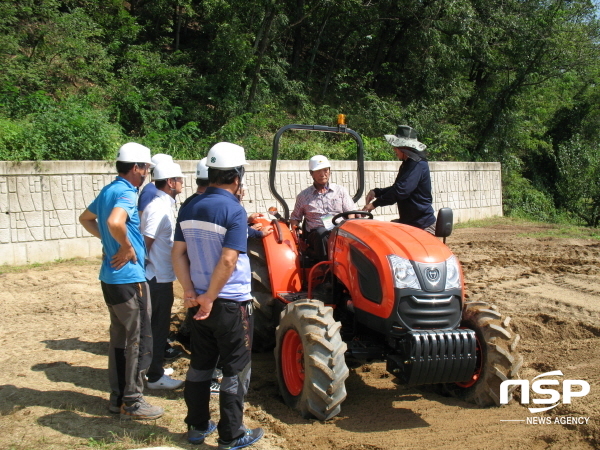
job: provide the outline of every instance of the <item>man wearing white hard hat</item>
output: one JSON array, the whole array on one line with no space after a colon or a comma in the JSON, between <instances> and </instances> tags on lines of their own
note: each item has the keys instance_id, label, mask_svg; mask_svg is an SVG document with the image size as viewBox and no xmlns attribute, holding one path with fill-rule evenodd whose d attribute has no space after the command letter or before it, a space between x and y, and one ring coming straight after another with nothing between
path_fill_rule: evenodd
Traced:
<instances>
[{"instance_id":1,"label":"man wearing white hard hat","mask_svg":"<svg viewBox=\"0 0 600 450\"><path fill-rule=\"evenodd\" d=\"M432 204L432 193L430 173L425 151L426 145L418 141L417 132L412 128L405 125L398 126L396 135L385 135L386 141L393 147L397 157L403 161L396 179L393 185L385 188L375 188L367 194L364 210L370 212L376 207L397 204L400 217L398 222L423 229L435 235L435 216Z\"/></svg>"},{"instance_id":2,"label":"man wearing white hard hat","mask_svg":"<svg viewBox=\"0 0 600 450\"><path fill-rule=\"evenodd\" d=\"M143 188L139 195L138 204L138 209L141 217L143 213L148 204L154 199L157 190L154 181L155 180L154 173L154 168L152 168L150 172L151 177L152 181L146 184ZM152 163L156 166L162 162L173 162L172 156L162 153L158 153L152 157Z\"/></svg>"},{"instance_id":3,"label":"man wearing white hard hat","mask_svg":"<svg viewBox=\"0 0 600 450\"><path fill-rule=\"evenodd\" d=\"M151 168L150 173L152 180L144 186L139 194L138 203L138 211L141 218L143 216L144 211L148 205L154 198L156 196L157 190L155 183L154 168ZM182 351L166 342L165 347L163 351L165 360L174 360L182 354ZM173 158L169 154L159 153L151 157L155 168L159 163L166 162L173 163Z\"/></svg>"},{"instance_id":4,"label":"man wearing white hard hat","mask_svg":"<svg viewBox=\"0 0 600 450\"><path fill-rule=\"evenodd\" d=\"M179 164L167 161L163 161L157 164L153 171L154 183L157 190L155 196L147 206L141 220L141 231L143 235L148 253L146 272L146 277L150 289L152 309L152 316L151 320L153 341L153 355L152 362L147 372L148 388L153 389L176 389L182 386L183 381L172 379L165 371L163 367L165 356L164 352L170 329L171 310L174 300L173 283L176 279L171 260L171 253L175 224L175 198L182 190L184 177Z\"/></svg>"},{"instance_id":5,"label":"man wearing white hard hat","mask_svg":"<svg viewBox=\"0 0 600 450\"><path fill-rule=\"evenodd\" d=\"M181 208L183 208L189 204L192 200L205 191L209 184L208 173L208 167L206 164L207 158L205 157L197 163L196 172L196 182L197 188L195 193L190 196L182 203Z\"/></svg>"},{"instance_id":6,"label":"man wearing white hard hat","mask_svg":"<svg viewBox=\"0 0 600 450\"><path fill-rule=\"evenodd\" d=\"M86 230L102 240L103 258L99 276L103 294L110 316L110 331L108 371L111 390L109 408L110 413L120 414L122 419L156 419L163 415L163 408L150 405L143 397L144 377L152 359L152 339L150 325L150 307L145 272L146 247L139 229L140 223L137 205L137 190L143 183L148 171L153 165L148 147L132 142L122 145L117 155L116 167L118 175L114 181L105 187L80 216L79 221Z\"/></svg>"},{"instance_id":7,"label":"man wearing white hard hat","mask_svg":"<svg viewBox=\"0 0 600 450\"><path fill-rule=\"evenodd\" d=\"M261 428L246 429L243 423L243 402L249 386L253 322L250 265L247 250L247 213L236 196L240 192L247 163L243 147L227 142L219 142L210 149L207 158L209 185L205 192L181 209L177 220L172 257L176 275L184 290L184 305L193 311L191 338L191 359L185 383L184 396L188 410L185 422L188 428L187 439L191 444L202 444L207 436L218 428L210 413L211 380L218 360L223 372L219 398L220 410L218 449L244 448L261 439L264 433Z\"/></svg>"},{"instance_id":8,"label":"man wearing white hard hat","mask_svg":"<svg viewBox=\"0 0 600 450\"><path fill-rule=\"evenodd\" d=\"M327 158L321 155L316 155L309 159L309 170L314 184L298 194L293 212L290 217L290 224L296 228L304 218L305 222L305 227L308 234L305 238L309 246L314 252L314 257L320 260L325 259L327 255L325 240L333 226L331 220L336 214L357 209L349 193L345 187L329 182L331 171L331 165Z\"/></svg>"}]
</instances>

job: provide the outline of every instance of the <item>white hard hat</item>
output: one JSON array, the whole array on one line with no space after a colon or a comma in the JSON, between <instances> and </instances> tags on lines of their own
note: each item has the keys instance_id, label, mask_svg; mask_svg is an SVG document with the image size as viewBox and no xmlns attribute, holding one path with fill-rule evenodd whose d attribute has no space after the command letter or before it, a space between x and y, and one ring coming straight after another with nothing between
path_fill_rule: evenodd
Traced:
<instances>
[{"instance_id":1,"label":"white hard hat","mask_svg":"<svg viewBox=\"0 0 600 450\"><path fill-rule=\"evenodd\" d=\"M326 168L330 168L331 166L328 160L325 156L319 155L317 155L310 158L309 163L309 168L310 172Z\"/></svg>"},{"instance_id":2,"label":"white hard hat","mask_svg":"<svg viewBox=\"0 0 600 450\"><path fill-rule=\"evenodd\" d=\"M246 162L244 148L235 144L227 142L220 142L212 146L207 155L207 167L223 170L233 169L237 167L248 165L247 160Z\"/></svg>"},{"instance_id":3,"label":"white hard hat","mask_svg":"<svg viewBox=\"0 0 600 450\"><path fill-rule=\"evenodd\" d=\"M206 162L207 164L207 157L204 158L198 162L196 170L196 177L197 179L208 180L208 168Z\"/></svg>"},{"instance_id":4,"label":"white hard hat","mask_svg":"<svg viewBox=\"0 0 600 450\"><path fill-rule=\"evenodd\" d=\"M156 180L162 180L184 176L182 172L179 164L171 162L165 160L157 164L155 168L154 167L153 178Z\"/></svg>"},{"instance_id":5,"label":"white hard hat","mask_svg":"<svg viewBox=\"0 0 600 450\"><path fill-rule=\"evenodd\" d=\"M117 154L116 160L123 162L142 163L146 163L150 165L150 167L154 167L155 163L152 162L150 149L140 144L134 142L130 142L121 146Z\"/></svg>"},{"instance_id":6,"label":"white hard hat","mask_svg":"<svg viewBox=\"0 0 600 450\"><path fill-rule=\"evenodd\" d=\"M168 161L169 162L173 162L173 158L169 154L159 153L154 155L151 159L155 166L162 162Z\"/></svg>"}]
</instances>

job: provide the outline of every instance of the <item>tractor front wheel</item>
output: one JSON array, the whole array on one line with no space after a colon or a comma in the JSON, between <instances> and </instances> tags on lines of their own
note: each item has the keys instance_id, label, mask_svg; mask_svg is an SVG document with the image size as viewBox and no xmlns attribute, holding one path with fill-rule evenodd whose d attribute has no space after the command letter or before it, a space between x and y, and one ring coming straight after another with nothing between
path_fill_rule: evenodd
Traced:
<instances>
[{"instance_id":1,"label":"tractor front wheel","mask_svg":"<svg viewBox=\"0 0 600 450\"><path fill-rule=\"evenodd\" d=\"M518 378L518 373L523 363L523 359L516 349L520 339L519 335L512 331L509 317L504 317L488 304L484 302L472 302L464 304L461 327L474 330L476 334L477 342L476 350L477 354L476 368L471 379L460 383L443 385L453 395L480 406L500 406L500 385L504 380Z\"/></svg>"},{"instance_id":2,"label":"tractor front wheel","mask_svg":"<svg viewBox=\"0 0 600 450\"><path fill-rule=\"evenodd\" d=\"M304 418L316 418L320 420L327 420L339 414L342 402L346 399L345 381L349 374L344 355L347 348L340 335L341 324L333 319L333 309L316 300L299 300L287 305L281 314L279 325L276 331L276 343L275 352L276 370L280 391L287 405L299 411Z\"/></svg>"}]
</instances>

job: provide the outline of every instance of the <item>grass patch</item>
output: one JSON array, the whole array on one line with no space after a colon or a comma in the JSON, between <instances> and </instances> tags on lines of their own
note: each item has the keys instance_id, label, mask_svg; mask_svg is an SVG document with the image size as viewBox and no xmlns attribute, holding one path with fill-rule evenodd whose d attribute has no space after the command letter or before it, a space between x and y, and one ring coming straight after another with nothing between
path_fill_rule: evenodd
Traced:
<instances>
[{"instance_id":1,"label":"grass patch","mask_svg":"<svg viewBox=\"0 0 600 450\"><path fill-rule=\"evenodd\" d=\"M520 233L519 236L537 238L558 238L567 239L571 238L576 239L587 239L600 240L600 229L574 226L568 226L555 226L547 229L529 233Z\"/></svg>"},{"instance_id":2,"label":"grass patch","mask_svg":"<svg viewBox=\"0 0 600 450\"><path fill-rule=\"evenodd\" d=\"M488 228L502 226L506 227L513 226L551 227L555 225L543 222L534 222L529 220L511 217L506 217L496 216L489 218L479 220L475 220L454 224L454 229L469 228Z\"/></svg>"},{"instance_id":3,"label":"grass patch","mask_svg":"<svg viewBox=\"0 0 600 450\"><path fill-rule=\"evenodd\" d=\"M76 265L80 266L85 265L100 265L100 259L91 257L91 258L58 259L51 262L39 263L35 263L24 265L0 265L0 274L11 273L19 273L31 270L43 271L52 269L61 265Z\"/></svg>"},{"instance_id":4,"label":"grass patch","mask_svg":"<svg viewBox=\"0 0 600 450\"><path fill-rule=\"evenodd\" d=\"M155 430L143 428L145 429L126 432L121 436L116 433L111 432L112 437L108 438L96 439L92 437L88 439L87 447L95 449L117 450L140 447L174 447L175 444L171 436L164 434L155 432Z\"/></svg>"},{"instance_id":5,"label":"grass patch","mask_svg":"<svg viewBox=\"0 0 600 450\"><path fill-rule=\"evenodd\" d=\"M459 223L454 225L454 229L473 228L486 228L501 227L505 228L514 227L517 236L533 238L579 239L589 239L600 240L600 229L573 225L569 224L557 224L542 222L536 222L529 220L511 217L495 217L481 220ZM531 227L531 231L524 231L522 228ZM520 227L522 229L516 229L516 227Z\"/></svg>"}]
</instances>

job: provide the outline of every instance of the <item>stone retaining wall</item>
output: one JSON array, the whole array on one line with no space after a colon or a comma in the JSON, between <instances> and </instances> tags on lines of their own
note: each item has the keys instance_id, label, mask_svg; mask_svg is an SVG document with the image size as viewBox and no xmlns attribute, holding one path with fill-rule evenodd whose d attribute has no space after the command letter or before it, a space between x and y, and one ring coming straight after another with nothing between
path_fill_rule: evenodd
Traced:
<instances>
[{"instance_id":1,"label":"stone retaining wall","mask_svg":"<svg viewBox=\"0 0 600 450\"><path fill-rule=\"evenodd\" d=\"M98 161L50 161L46 162L0 162L0 264L20 264L101 255L100 241L89 235L78 222L78 216L105 185L111 182L115 175L114 163ZM501 173L499 163L430 162L435 211L444 206L453 208L455 223L502 215ZM265 212L271 206L277 206L282 213L283 208L275 201L269 190L268 179L270 161L251 161L245 180L247 193L243 203L248 213ZM292 211L296 194L311 183L307 161L279 161L276 186ZM370 188L391 186L398 171L399 161L389 162L365 162L365 192L358 202L359 207L364 207L364 197ZM356 192L356 163L349 161L333 161L332 182L345 185L353 196ZM186 176L184 192L178 198L179 204L195 190L195 161L179 161ZM396 206L375 209L375 218L382 220L390 220L398 217Z\"/></svg>"}]
</instances>

